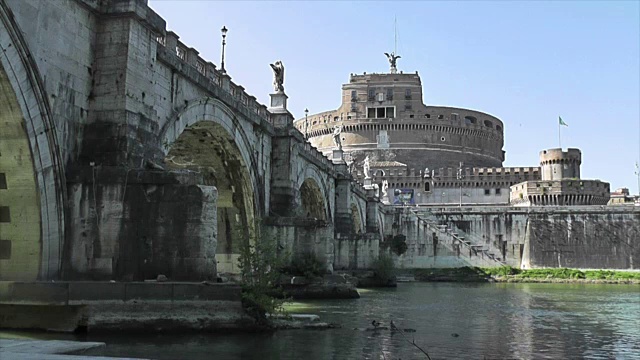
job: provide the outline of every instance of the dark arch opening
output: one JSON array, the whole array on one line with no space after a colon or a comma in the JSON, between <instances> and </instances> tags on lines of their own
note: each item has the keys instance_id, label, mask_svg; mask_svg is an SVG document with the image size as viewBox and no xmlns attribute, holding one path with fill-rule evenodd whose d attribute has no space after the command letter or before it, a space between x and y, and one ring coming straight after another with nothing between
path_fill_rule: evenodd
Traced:
<instances>
[{"instance_id":1,"label":"dark arch opening","mask_svg":"<svg viewBox=\"0 0 640 360\"><path fill-rule=\"evenodd\" d=\"M232 136L219 124L209 121L201 121L185 128L173 144L165 158L166 167L171 170L185 170L199 172L202 176L202 185L216 186L218 192L217 207L217 240L216 257L219 273L238 273L237 261L242 243L254 238L255 229L254 204L254 192L247 166Z\"/></svg>"},{"instance_id":2,"label":"dark arch opening","mask_svg":"<svg viewBox=\"0 0 640 360\"><path fill-rule=\"evenodd\" d=\"M308 178L303 183L300 188L301 205L304 217L327 221L325 202L324 204L324 197L320 188L314 179Z\"/></svg>"}]
</instances>

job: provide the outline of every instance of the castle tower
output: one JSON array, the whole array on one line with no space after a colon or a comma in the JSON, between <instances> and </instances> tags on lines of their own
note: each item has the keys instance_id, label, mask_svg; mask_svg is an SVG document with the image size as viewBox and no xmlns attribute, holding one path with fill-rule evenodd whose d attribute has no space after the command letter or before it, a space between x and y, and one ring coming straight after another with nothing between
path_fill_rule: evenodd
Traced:
<instances>
[{"instance_id":1,"label":"castle tower","mask_svg":"<svg viewBox=\"0 0 640 360\"><path fill-rule=\"evenodd\" d=\"M580 179L581 151L575 148L570 148L564 151L560 148L542 150L540 153L540 162L542 181L551 180L574 179Z\"/></svg>"},{"instance_id":2,"label":"castle tower","mask_svg":"<svg viewBox=\"0 0 640 360\"><path fill-rule=\"evenodd\" d=\"M535 181L526 181L511 186L509 199L512 206L564 206L587 205L606 205L610 198L610 184L599 180L584 180L580 178L581 153L579 149L571 148L564 151L560 148L541 150L540 155L541 180Z\"/></svg>"}]
</instances>

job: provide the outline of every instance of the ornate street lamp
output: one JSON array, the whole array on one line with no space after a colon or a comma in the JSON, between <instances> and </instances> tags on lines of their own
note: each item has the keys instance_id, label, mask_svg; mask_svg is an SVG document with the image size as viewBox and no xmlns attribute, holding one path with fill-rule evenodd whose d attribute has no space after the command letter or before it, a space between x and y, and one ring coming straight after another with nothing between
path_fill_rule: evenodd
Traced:
<instances>
[{"instance_id":1,"label":"ornate street lamp","mask_svg":"<svg viewBox=\"0 0 640 360\"><path fill-rule=\"evenodd\" d=\"M227 34L228 30L224 25L222 29L221 28L222 40L222 53L221 68L221 72L224 74L226 74L224 59L225 57L226 34Z\"/></svg>"},{"instance_id":2,"label":"ornate street lamp","mask_svg":"<svg viewBox=\"0 0 640 360\"><path fill-rule=\"evenodd\" d=\"M307 138L308 122L308 113L309 111L306 107L305 110L305 124L304 128L305 132L304 131L305 139Z\"/></svg>"}]
</instances>

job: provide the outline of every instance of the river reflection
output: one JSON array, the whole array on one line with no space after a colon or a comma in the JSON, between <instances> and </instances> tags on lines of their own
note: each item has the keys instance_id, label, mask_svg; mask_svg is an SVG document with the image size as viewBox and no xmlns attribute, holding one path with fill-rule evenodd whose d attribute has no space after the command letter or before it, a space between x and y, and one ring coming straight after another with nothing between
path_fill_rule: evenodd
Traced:
<instances>
[{"instance_id":1,"label":"river reflection","mask_svg":"<svg viewBox=\"0 0 640 360\"><path fill-rule=\"evenodd\" d=\"M269 334L204 334L135 336L113 335L88 335L82 340L103 341L109 345L95 355L140 357L156 359L421 359L426 357L409 342L414 341L434 359L573 359L578 358L601 359L640 359L640 286L622 285L512 284L401 283L397 289L369 290L362 291L362 298L356 300L310 301L291 304L292 311L319 314L323 321L342 323L343 329L321 330L290 330ZM364 331L374 318L387 325L391 319L400 327L415 329L415 333L400 334L387 331Z\"/></svg>"}]
</instances>

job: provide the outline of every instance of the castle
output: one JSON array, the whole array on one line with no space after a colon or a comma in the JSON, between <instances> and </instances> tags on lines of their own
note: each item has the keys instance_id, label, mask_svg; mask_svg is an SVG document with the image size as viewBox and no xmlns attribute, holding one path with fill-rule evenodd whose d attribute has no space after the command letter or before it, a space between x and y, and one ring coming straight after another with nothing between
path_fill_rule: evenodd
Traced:
<instances>
[{"instance_id":1,"label":"castle","mask_svg":"<svg viewBox=\"0 0 640 360\"><path fill-rule=\"evenodd\" d=\"M350 75L349 83L342 85L342 103L338 109L305 116L296 120L293 125L320 151L330 158L334 147L334 128L340 127L341 145L352 174L361 183L385 190L379 196L387 204L402 205L453 204L534 206L545 205L605 205L609 199L609 184L598 180L580 180L581 152L577 149L549 149L540 153L540 166L518 167L502 167L505 158L504 143L504 123L490 114L468 109L424 105L420 74L397 72L394 59L389 74L376 74ZM363 172L364 160L369 157L369 175Z\"/></svg>"}]
</instances>

